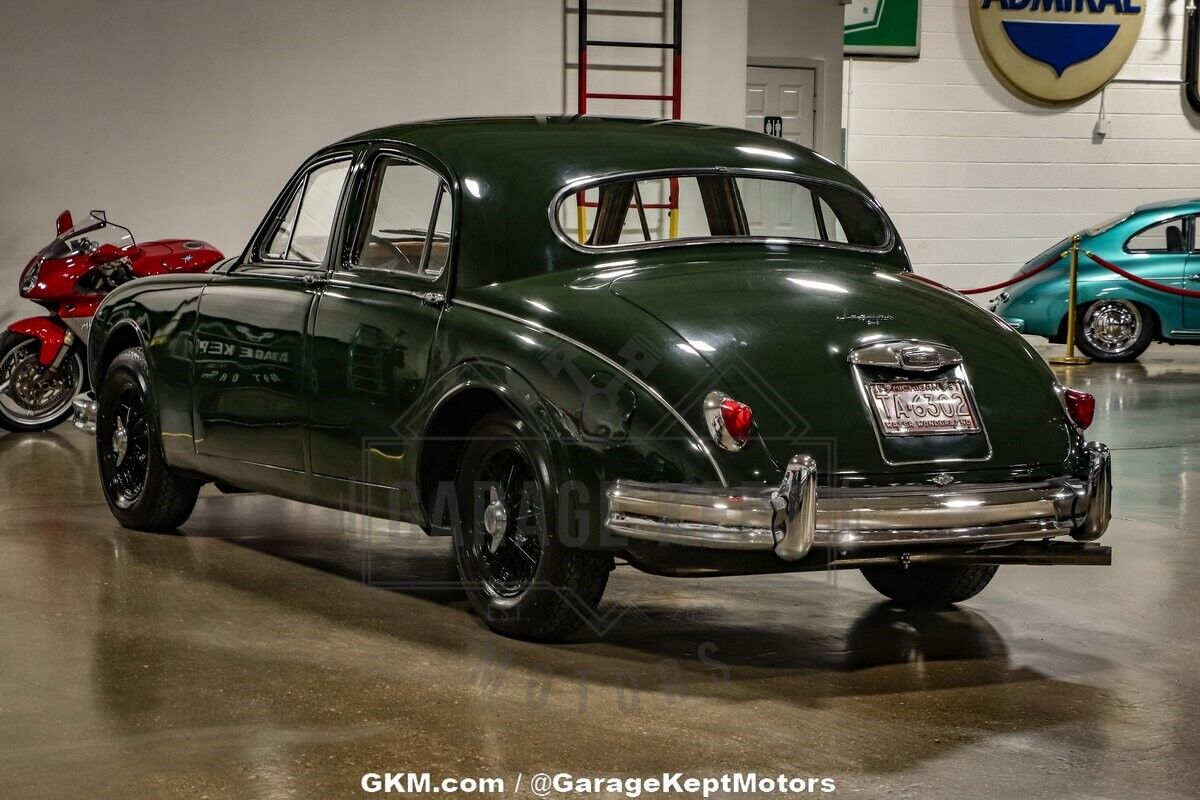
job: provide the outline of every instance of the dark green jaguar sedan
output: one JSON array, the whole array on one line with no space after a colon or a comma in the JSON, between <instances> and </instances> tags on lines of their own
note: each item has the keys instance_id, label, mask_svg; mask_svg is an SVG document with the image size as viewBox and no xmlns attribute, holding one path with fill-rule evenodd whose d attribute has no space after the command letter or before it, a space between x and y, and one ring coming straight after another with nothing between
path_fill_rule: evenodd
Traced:
<instances>
[{"instance_id":1,"label":"dark green jaguar sedan","mask_svg":"<svg viewBox=\"0 0 1200 800\"><path fill-rule=\"evenodd\" d=\"M947 289L915 277L896 229L867 189L834 162L786 141L740 130L680 123L570 117L465 118L368 131L320 150L291 177L242 253L206 273L146 278L112 292L95 315L89 349L93 396L76 398L76 424L96 431L102 489L117 520L133 529L168 530L184 524L205 481L410 522L432 535L453 536L462 583L476 611L498 632L536 639L557 639L592 619L615 562L673 577L856 568L882 593L904 603L950 604L977 595L1002 564L1108 564L1110 549L1095 543L1110 522L1109 450L1084 438L1095 401L1058 384L1043 360L1001 319Z\"/></svg>"}]
</instances>

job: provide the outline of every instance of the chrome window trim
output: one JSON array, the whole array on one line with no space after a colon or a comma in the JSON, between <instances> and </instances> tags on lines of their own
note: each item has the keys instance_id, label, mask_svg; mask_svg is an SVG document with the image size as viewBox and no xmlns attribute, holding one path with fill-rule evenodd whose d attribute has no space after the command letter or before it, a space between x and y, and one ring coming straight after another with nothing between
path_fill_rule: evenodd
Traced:
<instances>
[{"instance_id":1,"label":"chrome window trim","mask_svg":"<svg viewBox=\"0 0 1200 800\"><path fill-rule=\"evenodd\" d=\"M706 456L713 468L722 486L728 486L728 482L707 443L681 413L644 380L613 359L585 344L569 336L548 327L538 321L519 317L491 307L460 299L454 299L453 304L494 315L535 329L585 351L628 378L668 411L687 432L701 452Z\"/></svg>"},{"instance_id":2,"label":"chrome window trim","mask_svg":"<svg viewBox=\"0 0 1200 800\"><path fill-rule=\"evenodd\" d=\"M554 195L548 209L549 223L556 238L573 250L590 255L654 250L669 247L740 244L748 244L817 247L849 252L884 254L891 252L898 240L891 220L875 198L855 187L826 179L801 175L785 170L743 167L739 168L709 167L705 168L638 170L614 172L599 176L589 176L571 181ZM570 237L559 223L558 212L561 205L571 195L611 182L632 179L638 180L671 177L685 178L708 175L723 175L783 180L803 184L817 184L849 192L865 202L868 207L878 215L883 223L887 238L881 246L868 246L801 238L762 236L693 237L600 246L585 245Z\"/></svg>"},{"instance_id":3,"label":"chrome window trim","mask_svg":"<svg viewBox=\"0 0 1200 800\"><path fill-rule=\"evenodd\" d=\"M344 278L332 277L325 282L325 286L329 287L349 289L362 289L404 296L424 300L430 292L405 289L398 287L380 285L376 283L351 281ZM406 273L407 278L417 277Z\"/></svg>"}]
</instances>

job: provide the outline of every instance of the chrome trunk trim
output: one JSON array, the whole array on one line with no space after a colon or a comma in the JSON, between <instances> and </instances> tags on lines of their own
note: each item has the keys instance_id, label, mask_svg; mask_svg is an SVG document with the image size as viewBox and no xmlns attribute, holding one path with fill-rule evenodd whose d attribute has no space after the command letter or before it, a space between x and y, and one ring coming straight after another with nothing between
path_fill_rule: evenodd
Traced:
<instances>
[{"instance_id":1,"label":"chrome trunk trim","mask_svg":"<svg viewBox=\"0 0 1200 800\"><path fill-rule=\"evenodd\" d=\"M894 369L909 372L936 372L963 363L962 355L956 350L948 346L935 343L915 340L896 340L871 344L859 347L851 352L848 359L851 364Z\"/></svg>"}]
</instances>

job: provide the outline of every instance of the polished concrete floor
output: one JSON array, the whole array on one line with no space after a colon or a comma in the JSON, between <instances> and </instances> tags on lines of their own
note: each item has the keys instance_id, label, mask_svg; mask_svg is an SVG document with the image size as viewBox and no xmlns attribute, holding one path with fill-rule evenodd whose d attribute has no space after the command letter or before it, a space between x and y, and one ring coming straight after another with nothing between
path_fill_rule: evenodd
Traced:
<instances>
[{"instance_id":1,"label":"polished concrete floor","mask_svg":"<svg viewBox=\"0 0 1200 800\"><path fill-rule=\"evenodd\" d=\"M883 604L857 573L693 581L652 578L621 567L611 580L603 624L564 646L527 645L488 634L454 588L446 543L372 521L260 496L205 493L183 535L132 534L114 524L98 493L90 440L67 427L39 436L0 434L0 798L359 798L363 772L429 771L437 775L507 777L565 770L580 775L652 775L667 770L701 776L736 770L833 777L840 795L951 798L1195 798L1200 778L1200 349L1156 347L1137 365L1076 368L1064 380L1099 396L1095 436L1115 447L1116 518L1105 541L1116 549L1113 568L1003 568L988 591L954 612L910 613Z\"/></svg>"}]
</instances>

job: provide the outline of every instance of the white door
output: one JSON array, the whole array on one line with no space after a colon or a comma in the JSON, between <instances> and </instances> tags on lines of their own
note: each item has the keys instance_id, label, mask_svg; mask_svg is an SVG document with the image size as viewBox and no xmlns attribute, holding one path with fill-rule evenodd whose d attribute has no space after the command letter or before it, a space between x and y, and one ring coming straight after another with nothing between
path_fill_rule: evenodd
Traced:
<instances>
[{"instance_id":1,"label":"white door","mask_svg":"<svg viewBox=\"0 0 1200 800\"><path fill-rule=\"evenodd\" d=\"M812 149L815 141L816 76L815 69L801 68L748 67L746 90L746 128L760 132L768 132Z\"/></svg>"},{"instance_id":2,"label":"white door","mask_svg":"<svg viewBox=\"0 0 1200 800\"><path fill-rule=\"evenodd\" d=\"M810 148L814 146L816 70L803 68L747 67L746 128L771 134ZM781 236L800 238L822 238L817 217L819 206L806 188L785 182L740 180L740 191L751 230L758 235Z\"/></svg>"}]
</instances>

